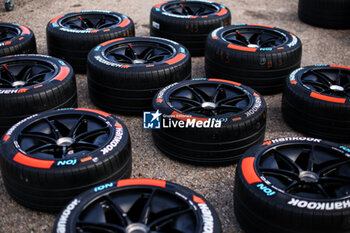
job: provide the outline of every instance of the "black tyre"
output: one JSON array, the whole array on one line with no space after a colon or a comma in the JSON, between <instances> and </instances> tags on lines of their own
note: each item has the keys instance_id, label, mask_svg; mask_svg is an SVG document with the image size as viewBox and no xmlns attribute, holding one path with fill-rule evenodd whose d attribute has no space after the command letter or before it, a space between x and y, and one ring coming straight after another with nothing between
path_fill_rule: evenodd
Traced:
<instances>
[{"instance_id":1,"label":"black tyre","mask_svg":"<svg viewBox=\"0 0 350 233\"><path fill-rule=\"evenodd\" d=\"M42 55L15 55L10 57L4 57L0 58L0 106L1 110L0 115L0 134L4 133L6 130L19 121L30 115L53 109L77 106L77 97L76 82L74 72L71 66L59 59Z\"/></svg>"},{"instance_id":2,"label":"black tyre","mask_svg":"<svg viewBox=\"0 0 350 233\"><path fill-rule=\"evenodd\" d=\"M179 42L188 48L192 56L203 56L204 54L206 37L212 30L222 26L226 26L231 24L231 15L229 9L224 6L217 3L205 1L172 1L160 3L154 6L151 11L150 22L150 34L156 36L170 39Z\"/></svg>"},{"instance_id":3,"label":"black tyre","mask_svg":"<svg viewBox=\"0 0 350 233\"><path fill-rule=\"evenodd\" d=\"M263 94L271 94L280 92L283 90L285 79L292 71L300 66L302 51L302 46L301 42L296 36L291 33L281 29L269 26L248 24L244 25L235 25L217 29L208 35L206 47L205 62L205 67L207 78L222 78L239 82L249 86Z\"/></svg>"},{"instance_id":4,"label":"black tyre","mask_svg":"<svg viewBox=\"0 0 350 233\"><path fill-rule=\"evenodd\" d=\"M5 187L11 197L19 203L30 208L46 211L58 211L74 197L84 191L99 184L117 179L130 177L131 171L131 154L129 134L124 124L119 120L107 113L89 109L62 109L34 115L29 117L12 127L3 138L0 145L0 164Z\"/></svg>"},{"instance_id":5,"label":"black tyre","mask_svg":"<svg viewBox=\"0 0 350 233\"><path fill-rule=\"evenodd\" d=\"M197 79L173 84L163 89L156 96L153 102L154 109L162 114L162 127L159 129L154 129L152 133L155 145L166 155L178 160L195 164L212 165L225 165L231 162L236 162L245 151L252 146L263 141L265 132L266 118L266 105L264 99L260 95L250 88L231 81L214 79Z\"/></svg>"},{"instance_id":6,"label":"black tyre","mask_svg":"<svg viewBox=\"0 0 350 233\"><path fill-rule=\"evenodd\" d=\"M97 45L105 41L121 37L134 36L134 25L132 20L127 16L115 12L105 11L83 11L70 13L56 17L49 22L46 28L48 52L51 56L62 58L71 64L76 72L85 74L86 70L87 57L90 50Z\"/></svg>"},{"instance_id":7,"label":"black tyre","mask_svg":"<svg viewBox=\"0 0 350 233\"><path fill-rule=\"evenodd\" d=\"M254 147L247 151L237 167L235 179L234 200L234 208L236 217L244 231L248 233L343 233L350 231L349 219L350 215L350 171L349 148L313 138L297 137L287 137L267 141L262 145Z\"/></svg>"},{"instance_id":8,"label":"black tyre","mask_svg":"<svg viewBox=\"0 0 350 233\"><path fill-rule=\"evenodd\" d=\"M146 37L132 37L130 38L120 38L102 43L90 52L88 58L88 85L90 97L93 103L97 106L112 112L131 113L139 113L143 111L152 109L152 100L155 94L162 88L172 83L191 78L191 60L190 55L187 49L175 42L160 38Z\"/></svg>"},{"instance_id":9,"label":"black tyre","mask_svg":"<svg viewBox=\"0 0 350 233\"><path fill-rule=\"evenodd\" d=\"M85 192L77 197L64 208L57 218L53 229L53 233L57 233L64 232L68 233L85 232L105 232L128 233L174 232L191 233L201 233L206 232L217 233L221 233L221 225L218 217L213 207L202 196L187 188L167 181L151 179L127 179L116 182L107 183Z\"/></svg>"},{"instance_id":10,"label":"black tyre","mask_svg":"<svg viewBox=\"0 0 350 233\"><path fill-rule=\"evenodd\" d=\"M300 20L308 24L324 28L343 29L350 29L350 2L347 0L299 0L298 15Z\"/></svg>"},{"instance_id":11,"label":"black tyre","mask_svg":"<svg viewBox=\"0 0 350 233\"><path fill-rule=\"evenodd\" d=\"M306 134L331 140L345 142L350 142L350 68L330 65L318 65L301 68L292 72L286 82L286 86L282 100L282 111L285 121L294 129Z\"/></svg>"},{"instance_id":12,"label":"black tyre","mask_svg":"<svg viewBox=\"0 0 350 233\"><path fill-rule=\"evenodd\" d=\"M32 31L28 28L24 26L16 24L10 23L0 23L0 57L5 56L16 54L33 54L37 53L35 37Z\"/></svg>"}]
</instances>

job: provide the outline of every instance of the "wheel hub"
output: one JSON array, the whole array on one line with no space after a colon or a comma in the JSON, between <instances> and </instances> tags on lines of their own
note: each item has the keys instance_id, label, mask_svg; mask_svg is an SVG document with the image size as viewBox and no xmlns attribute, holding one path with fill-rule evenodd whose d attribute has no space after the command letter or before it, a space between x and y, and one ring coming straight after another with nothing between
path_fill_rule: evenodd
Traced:
<instances>
[{"instance_id":1,"label":"wheel hub","mask_svg":"<svg viewBox=\"0 0 350 233\"><path fill-rule=\"evenodd\" d=\"M126 228L126 233L148 233L149 231L149 230L148 226L145 225L141 223L134 223L130 225Z\"/></svg>"},{"instance_id":2,"label":"wheel hub","mask_svg":"<svg viewBox=\"0 0 350 233\"><path fill-rule=\"evenodd\" d=\"M135 64L144 64L145 62L145 60L141 59L136 59L132 62Z\"/></svg>"},{"instance_id":3,"label":"wheel hub","mask_svg":"<svg viewBox=\"0 0 350 233\"><path fill-rule=\"evenodd\" d=\"M12 86L15 87L21 87L25 85L27 83L23 81L16 81L12 83Z\"/></svg>"},{"instance_id":4,"label":"wheel hub","mask_svg":"<svg viewBox=\"0 0 350 233\"><path fill-rule=\"evenodd\" d=\"M205 102L201 104L202 108L207 109L209 110L214 109L216 108L216 104L212 102Z\"/></svg>"},{"instance_id":5,"label":"wheel hub","mask_svg":"<svg viewBox=\"0 0 350 233\"><path fill-rule=\"evenodd\" d=\"M70 146L74 143L74 139L69 137L62 137L60 138L56 141L56 144L59 146L65 147L63 146Z\"/></svg>"},{"instance_id":6,"label":"wheel hub","mask_svg":"<svg viewBox=\"0 0 350 233\"><path fill-rule=\"evenodd\" d=\"M339 92L344 91L344 88L341 86L337 85L333 85L329 87L331 88L330 89L334 91L341 91Z\"/></svg>"},{"instance_id":7,"label":"wheel hub","mask_svg":"<svg viewBox=\"0 0 350 233\"><path fill-rule=\"evenodd\" d=\"M317 183L319 179L319 177L316 173L309 171L303 171L301 172L300 172L299 176L300 180L305 182L308 183Z\"/></svg>"},{"instance_id":8,"label":"wheel hub","mask_svg":"<svg viewBox=\"0 0 350 233\"><path fill-rule=\"evenodd\" d=\"M256 44L248 44L247 47L252 48L258 48L260 47Z\"/></svg>"}]
</instances>

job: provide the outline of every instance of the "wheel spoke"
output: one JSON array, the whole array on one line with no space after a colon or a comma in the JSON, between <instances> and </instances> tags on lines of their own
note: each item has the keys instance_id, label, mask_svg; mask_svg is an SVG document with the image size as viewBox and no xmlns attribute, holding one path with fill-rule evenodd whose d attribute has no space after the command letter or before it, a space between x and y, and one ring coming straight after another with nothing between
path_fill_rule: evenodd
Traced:
<instances>
[{"instance_id":1,"label":"wheel spoke","mask_svg":"<svg viewBox=\"0 0 350 233\"><path fill-rule=\"evenodd\" d=\"M316 184L315 187L318 188L316 189L320 191L322 195L326 198L330 198L330 195L328 193L321 184Z\"/></svg>"},{"instance_id":2,"label":"wheel spoke","mask_svg":"<svg viewBox=\"0 0 350 233\"><path fill-rule=\"evenodd\" d=\"M84 120L85 116L86 115L82 115L76 123L71 129L68 135L68 137L75 138L76 136L77 131L81 128L82 128L81 130L82 132L86 132L87 130L87 121L85 118Z\"/></svg>"},{"instance_id":3,"label":"wheel spoke","mask_svg":"<svg viewBox=\"0 0 350 233\"><path fill-rule=\"evenodd\" d=\"M53 138L48 135L44 134L45 133L35 132L29 132L27 133L21 133L20 136L23 137L27 137L39 139L44 141L49 142L56 143L56 139Z\"/></svg>"},{"instance_id":4,"label":"wheel spoke","mask_svg":"<svg viewBox=\"0 0 350 233\"><path fill-rule=\"evenodd\" d=\"M152 202L155 195L155 193L156 189L153 189L151 194L148 197L147 201L144 206L140 216L139 222L141 222L147 225L148 222L151 209Z\"/></svg>"},{"instance_id":5,"label":"wheel spoke","mask_svg":"<svg viewBox=\"0 0 350 233\"><path fill-rule=\"evenodd\" d=\"M273 152L275 152L274 154L277 161L277 162L279 161L283 162L283 163L296 171L296 172L300 173L302 170L296 163L287 156L285 155L281 152L276 149L272 149Z\"/></svg>"},{"instance_id":6,"label":"wheel spoke","mask_svg":"<svg viewBox=\"0 0 350 233\"><path fill-rule=\"evenodd\" d=\"M198 106L193 106L183 109L180 110L185 113L186 112L195 111L198 110L196 111L200 110L203 110L202 107Z\"/></svg>"},{"instance_id":7,"label":"wheel spoke","mask_svg":"<svg viewBox=\"0 0 350 233\"><path fill-rule=\"evenodd\" d=\"M109 128L108 127L104 127L104 128L94 130L83 133L82 133L78 135L74 138L75 140L76 141L81 140L85 140L89 138L96 137L96 138L101 135L107 132L108 132Z\"/></svg>"},{"instance_id":8,"label":"wheel spoke","mask_svg":"<svg viewBox=\"0 0 350 233\"><path fill-rule=\"evenodd\" d=\"M345 184L350 185L350 178L346 176L331 176L329 177L320 177L319 180L323 183L332 183Z\"/></svg>"},{"instance_id":9,"label":"wheel spoke","mask_svg":"<svg viewBox=\"0 0 350 233\"><path fill-rule=\"evenodd\" d=\"M277 38L271 38L267 40L260 43L259 46L261 47L266 45L267 44L274 42L277 42L275 41L279 39ZM274 44L273 46L275 46Z\"/></svg>"},{"instance_id":10,"label":"wheel spoke","mask_svg":"<svg viewBox=\"0 0 350 233\"><path fill-rule=\"evenodd\" d=\"M94 28L99 29L101 25L105 24L106 20L104 15L103 14L101 18L100 16L100 18L94 26Z\"/></svg>"},{"instance_id":11,"label":"wheel spoke","mask_svg":"<svg viewBox=\"0 0 350 233\"><path fill-rule=\"evenodd\" d=\"M215 92L215 94L212 98L212 102L215 103L216 103L219 95L221 94L225 94L224 89L223 91L222 86L223 85L219 84L216 89Z\"/></svg>"},{"instance_id":12,"label":"wheel spoke","mask_svg":"<svg viewBox=\"0 0 350 233\"><path fill-rule=\"evenodd\" d=\"M132 45L130 43L127 48L125 50L125 56L127 56L131 58L132 60L136 60L137 58L137 56L134 50L133 49Z\"/></svg>"},{"instance_id":13,"label":"wheel spoke","mask_svg":"<svg viewBox=\"0 0 350 233\"><path fill-rule=\"evenodd\" d=\"M347 164L350 163L350 159L348 159L344 161L344 160L339 161L332 164L328 166L327 166L316 173L320 176L322 176L326 175L335 169L339 167Z\"/></svg>"},{"instance_id":14,"label":"wheel spoke","mask_svg":"<svg viewBox=\"0 0 350 233\"><path fill-rule=\"evenodd\" d=\"M221 105L216 107L218 108L216 109L225 109L230 110L235 112L239 112L243 110L243 108L241 108L229 105Z\"/></svg>"},{"instance_id":15,"label":"wheel spoke","mask_svg":"<svg viewBox=\"0 0 350 233\"><path fill-rule=\"evenodd\" d=\"M314 169L315 152L314 146L313 144L310 151L309 149L308 152L309 157L308 158L307 171L313 171Z\"/></svg>"},{"instance_id":16,"label":"wheel spoke","mask_svg":"<svg viewBox=\"0 0 350 233\"><path fill-rule=\"evenodd\" d=\"M310 72L320 79L322 80L330 86L332 85L332 83L329 78L322 73L321 73L316 70L311 70Z\"/></svg>"},{"instance_id":17,"label":"wheel spoke","mask_svg":"<svg viewBox=\"0 0 350 233\"><path fill-rule=\"evenodd\" d=\"M99 223L83 221L77 221L77 227L81 228L84 230L92 230L100 232L114 233L115 232L125 232L125 227L119 226L114 224L104 223Z\"/></svg>"},{"instance_id":18,"label":"wheel spoke","mask_svg":"<svg viewBox=\"0 0 350 233\"><path fill-rule=\"evenodd\" d=\"M242 95L238 95L233 97L228 98L218 101L217 104L218 106L224 104L229 104L230 102L230 104L239 102L239 101L247 99L247 95L243 94Z\"/></svg>"},{"instance_id":19,"label":"wheel spoke","mask_svg":"<svg viewBox=\"0 0 350 233\"><path fill-rule=\"evenodd\" d=\"M121 62L126 63L132 64L134 60L126 55L119 54L115 53L109 53L109 55L113 56L116 60Z\"/></svg>"},{"instance_id":20,"label":"wheel spoke","mask_svg":"<svg viewBox=\"0 0 350 233\"><path fill-rule=\"evenodd\" d=\"M187 209L180 208L176 208L171 210L170 209L171 213L163 215L163 216L155 220L148 224L149 227L152 228L162 223L175 218L181 215L191 211L191 208L185 208ZM160 213L159 215L161 215Z\"/></svg>"},{"instance_id":21,"label":"wheel spoke","mask_svg":"<svg viewBox=\"0 0 350 233\"><path fill-rule=\"evenodd\" d=\"M122 223L124 227L125 227L130 224L132 224L132 222L128 216L127 213L122 210L113 200L109 195L104 196L105 202L109 207L111 207L113 211L117 216Z\"/></svg>"},{"instance_id":22,"label":"wheel spoke","mask_svg":"<svg viewBox=\"0 0 350 233\"><path fill-rule=\"evenodd\" d=\"M27 65L25 67L21 69L22 70L18 73L17 77L19 78L17 80L27 81L28 77L32 74L32 67Z\"/></svg>"},{"instance_id":23,"label":"wheel spoke","mask_svg":"<svg viewBox=\"0 0 350 233\"><path fill-rule=\"evenodd\" d=\"M299 186L299 181L295 180L283 190L288 193L296 192L296 188L297 190Z\"/></svg>"},{"instance_id":24,"label":"wheel spoke","mask_svg":"<svg viewBox=\"0 0 350 233\"><path fill-rule=\"evenodd\" d=\"M95 150L99 148L99 145L98 145L91 143L83 141L77 141L79 142L75 142L73 146L76 148L83 150Z\"/></svg>"},{"instance_id":25,"label":"wheel spoke","mask_svg":"<svg viewBox=\"0 0 350 233\"><path fill-rule=\"evenodd\" d=\"M194 93L195 98L196 96L198 100L203 103L204 102L206 102L202 95L196 90L194 88L187 85L187 86L184 87L188 88L192 93L193 95Z\"/></svg>"},{"instance_id":26,"label":"wheel spoke","mask_svg":"<svg viewBox=\"0 0 350 233\"><path fill-rule=\"evenodd\" d=\"M316 81L308 80L304 80L303 83L305 84L309 84L315 88L314 85L322 89L323 90L329 90L330 88L330 87L323 83Z\"/></svg>"},{"instance_id":27,"label":"wheel spoke","mask_svg":"<svg viewBox=\"0 0 350 233\"><path fill-rule=\"evenodd\" d=\"M299 178L297 173L283 169L275 169L267 168L263 168L259 170L265 175L277 177L280 177L285 178L289 180L297 180Z\"/></svg>"},{"instance_id":28,"label":"wheel spoke","mask_svg":"<svg viewBox=\"0 0 350 233\"><path fill-rule=\"evenodd\" d=\"M46 144L44 145L35 145L27 149L26 148L26 152L30 154L33 153L42 152L49 149L53 149L58 148L58 146L54 144Z\"/></svg>"},{"instance_id":29,"label":"wheel spoke","mask_svg":"<svg viewBox=\"0 0 350 233\"><path fill-rule=\"evenodd\" d=\"M47 118L45 118L45 120L51 129L51 131L57 140L58 139L62 137L62 136L57 127Z\"/></svg>"},{"instance_id":30,"label":"wheel spoke","mask_svg":"<svg viewBox=\"0 0 350 233\"><path fill-rule=\"evenodd\" d=\"M194 105L202 106L201 105L201 103L195 100L190 99L183 97L170 96L169 99L173 101L184 102Z\"/></svg>"}]
</instances>

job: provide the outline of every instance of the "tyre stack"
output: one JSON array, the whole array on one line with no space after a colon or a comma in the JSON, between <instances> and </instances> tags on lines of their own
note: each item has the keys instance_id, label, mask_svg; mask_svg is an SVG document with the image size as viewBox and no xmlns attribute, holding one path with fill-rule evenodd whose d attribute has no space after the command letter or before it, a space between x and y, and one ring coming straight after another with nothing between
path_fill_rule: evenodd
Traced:
<instances>
[{"instance_id":1,"label":"tyre stack","mask_svg":"<svg viewBox=\"0 0 350 233\"><path fill-rule=\"evenodd\" d=\"M348 232L350 228L348 223L350 198L349 171L350 167L349 148L315 138L299 137L287 137L269 140L248 150L239 163L236 170L234 190L234 207L235 215L243 230L250 233L278 233L282 232L319 233L343 233Z\"/></svg>"},{"instance_id":2,"label":"tyre stack","mask_svg":"<svg viewBox=\"0 0 350 233\"><path fill-rule=\"evenodd\" d=\"M294 129L309 135L339 142L350 142L350 68L331 65L317 65L301 68L292 72L286 82L286 87L283 95L282 104L282 111L285 121Z\"/></svg>"},{"instance_id":3,"label":"tyre stack","mask_svg":"<svg viewBox=\"0 0 350 233\"><path fill-rule=\"evenodd\" d=\"M25 26L11 23L0 23L0 57L5 56L16 54L37 54L36 46L36 42L34 34L31 29Z\"/></svg>"},{"instance_id":4,"label":"tyre stack","mask_svg":"<svg viewBox=\"0 0 350 233\"><path fill-rule=\"evenodd\" d=\"M228 80L210 79L196 79L173 84L160 91L155 97L153 101L154 109L163 116L159 121L163 124L161 128L152 130L152 133L155 145L166 155L177 160L193 164L210 165L227 165L233 162L237 162L245 151L253 145L260 143L264 140L266 121L266 104L263 98L260 94L248 87Z\"/></svg>"},{"instance_id":5,"label":"tyre stack","mask_svg":"<svg viewBox=\"0 0 350 233\"><path fill-rule=\"evenodd\" d=\"M77 108L56 110L33 115L14 125L3 137L0 144L0 161L2 176L6 190L13 199L24 206L37 210L53 212L59 211L78 194L92 187L122 178L129 178L131 174L131 155L130 138L126 126L118 119L107 113L97 110Z\"/></svg>"},{"instance_id":6,"label":"tyre stack","mask_svg":"<svg viewBox=\"0 0 350 233\"><path fill-rule=\"evenodd\" d=\"M262 25L245 24L218 28L209 34L207 39L205 57L205 69L207 78L220 78L235 81L251 87L263 94L273 94L281 92L284 88L285 78L295 69L300 67L302 52L302 44L298 37L291 33L275 27Z\"/></svg>"},{"instance_id":7,"label":"tyre stack","mask_svg":"<svg viewBox=\"0 0 350 233\"><path fill-rule=\"evenodd\" d=\"M205 1L172 1L160 3L154 6L151 11L150 22L150 35L165 38L178 42L186 47L190 52L192 56L203 56L205 49L205 43L207 35L213 30L222 26L226 26L231 24L231 14L228 8L218 3Z\"/></svg>"},{"instance_id":8,"label":"tyre stack","mask_svg":"<svg viewBox=\"0 0 350 233\"><path fill-rule=\"evenodd\" d=\"M121 37L132 36L135 34L133 21L127 16L115 12L105 11L83 11L70 13L56 17L49 22L46 30L48 51L49 55L60 58L69 62L77 73L86 73L86 68L87 56L91 49L97 45L105 41Z\"/></svg>"},{"instance_id":9,"label":"tyre stack","mask_svg":"<svg viewBox=\"0 0 350 233\"><path fill-rule=\"evenodd\" d=\"M152 109L152 101L155 94L161 89L169 84L191 78L191 58L187 49L183 46L175 42L160 38L146 37L131 37L129 38L120 38L102 43L96 47L89 53L88 60L88 85L90 98L95 105L108 111L129 114L139 114L144 111Z\"/></svg>"},{"instance_id":10,"label":"tyre stack","mask_svg":"<svg viewBox=\"0 0 350 233\"><path fill-rule=\"evenodd\" d=\"M75 107L77 106L77 95L75 75L71 66L67 63L59 59L43 55L15 55L13 56L0 58L0 106L2 110L0 114L0 133L2 134L16 123L30 115L53 109Z\"/></svg>"},{"instance_id":11,"label":"tyre stack","mask_svg":"<svg viewBox=\"0 0 350 233\"><path fill-rule=\"evenodd\" d=\"M189 232L197 233L204 232L221 233L221 224L216 212L212 206L204 197L189 189L173 183L162 180L150 179L128 179L115 182L107 183L89 190L78 196L67 205L58 216L52 231L56 233L63 232L75 232L71 230L80 229L85 232L95 232L97 231L114 232Z\"/></svg>"}]
</instances>

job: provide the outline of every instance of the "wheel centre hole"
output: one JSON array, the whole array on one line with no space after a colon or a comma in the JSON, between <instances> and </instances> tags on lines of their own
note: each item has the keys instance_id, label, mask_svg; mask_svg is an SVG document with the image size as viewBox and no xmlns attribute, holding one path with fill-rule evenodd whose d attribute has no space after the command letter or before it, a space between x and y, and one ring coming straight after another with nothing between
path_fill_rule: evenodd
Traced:
<instances>
[{"instance_id":1,"label":"wheel centre hole","mask_svg":"<svg viewBox=\"0 0 350 233\"><path fill-rule=\"evenodd\" d=\"M217 107L215 103L211 102L205 102L201 104L201 107L205 109L210 110L215 109Z\"/></svg>"},{"instance_id":2,"label":"wheel centre hole","mask_svg":"<svg viewBox=\"0 0 350 233\"><path fill-rule=\"evenodd\" d=\"M132 62L135 64L143 64L146 62L142 59L136 59Z\"/></svg>"},{"instance_id":3,"label":"wheel centre hole","mask_svg":"<svg viewBox=\"0 0 350 233\"><path fill-rule=\"evenodd\" d=\"M330 86L330 89L334 91L344 91L344 88L341 86L337 85L334 85Z\"/></svg>"},{"instance_id":4,"label":"wheel centre hole","mask_svg":"<svg viewBox=\"0 0 350 233\"><path fill-rule=\"evenodd\" d=\"M304 171L300 172L299 176L300 180L308 183L317 183L319 179L319 177L316 173L309 171Z\"/></svg>"},{"instance_id":5,"label":"wheel centre hole","mask_svg":"<svg viewBox=\"0 0 350 233\"><path fill-rule=\"evenodd\" d=\"M256 44L248 44L247 47L252 48L258 48L260 47Z\"/></svg>"},{"instance_id":6,"label":"wheel centre hole","mask_svg":"<svg viewBox=\"0 0 350 233\"><path fill-rule=\"evenodd\" d=\"M73 139L69 137L62 137L60 138L56 141L56 144L59 146L65 147L63 146L69 146L73 144L74 143L74 139Z\"/></svg>"},{"instance_id":7,"label":"wheel centre hole","mask_svg":"<svg viewBox=\"0 0 350 233\"><path fill-rule=\"evenodd\" d=\"M129 225L128 225L125 232L128 233L147 233L149 232L149 228L145 225L140 223L134 223Z\"/></svg>"},{"instance_id":8,"label":"wheel centre hole","mask_svg":"<svg viewBox=\"0 0 350 233\"><path fill-rule=\"evenodd\" d=\"M25 85L27 83L23 81L16 81L12 83L12 86L15 87L21 87Z\"/></svg>"}]
</instances>

